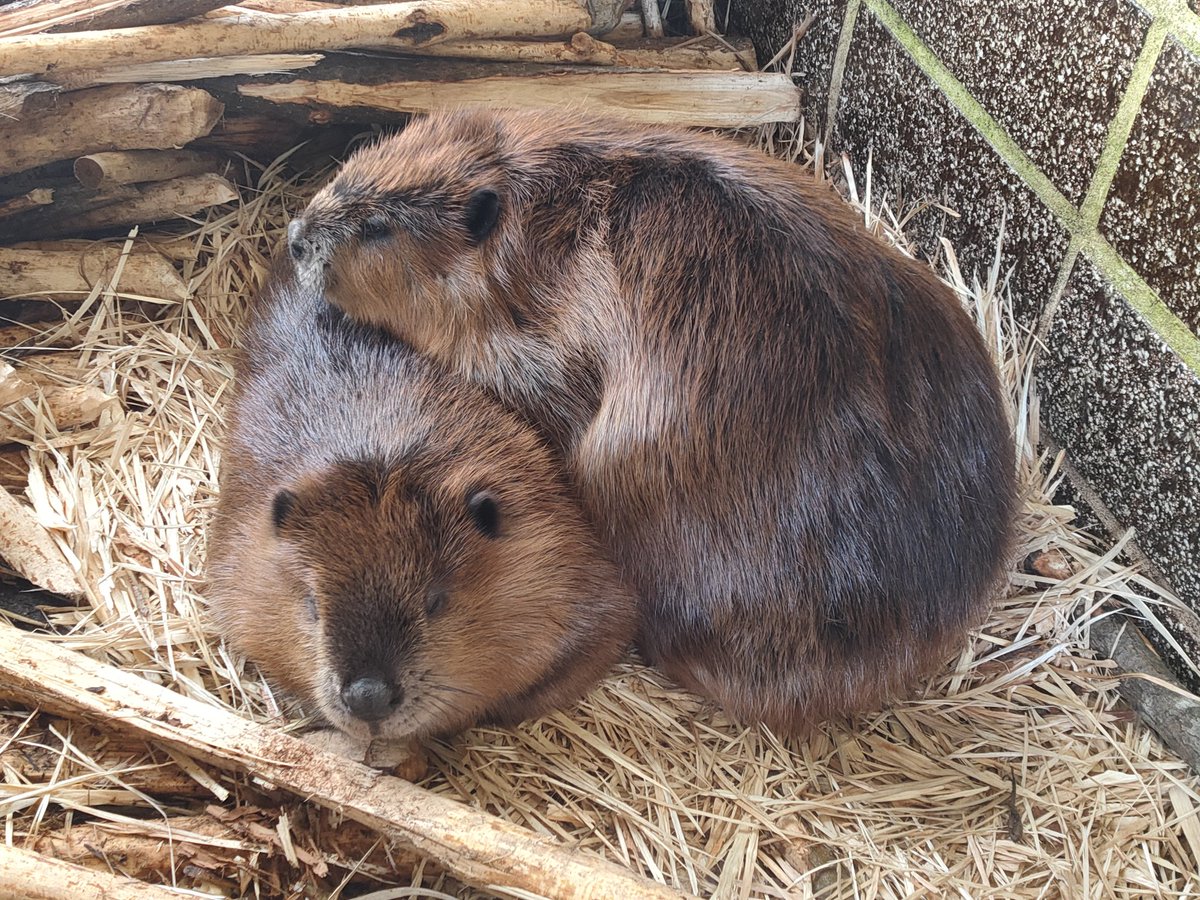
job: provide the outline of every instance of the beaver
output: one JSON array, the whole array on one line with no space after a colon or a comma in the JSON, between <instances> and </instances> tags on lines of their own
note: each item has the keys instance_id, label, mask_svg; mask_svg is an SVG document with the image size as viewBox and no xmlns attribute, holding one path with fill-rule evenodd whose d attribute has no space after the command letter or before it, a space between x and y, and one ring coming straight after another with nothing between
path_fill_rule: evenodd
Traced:
<instances>
[{"instance_id":1,"label":"beaver","mask_svg":"<svg viewBox=\"0 0 1200 900\"><path fill-rule=\"evenodd\" d=\"M639 597L638 646L677 681L718 701L739 719L797 734L832 716L878 709L931 673L982 618L1007 566L1015 512L1014 445L994 362L959 299L930 270L871 235L843 199L800 169L722 137L553 112L462 110L435 113L353 155L289 227L289 250L301 279L324 287L331 301L354 319L380 326L489 392L536 427L562 456L590 517Z\"/></svg>"},{"instance_id":2,"label":"beaver","mask_svg":"<svg viewBox=\"0 0 1200 900\"><path fill-rule=\"evenodd\" d=\"M210 530L208 596L221 632L270 679L321 712L328 722L362 743L446 736L477 723L511 724L571 702L597 681L627 648L635 629L635 600L585 519L556 459L532 429L473 385L451 376L379 330L353 323L316 292L305 290L281 270L254 303L243 331L221 463L218 507Z\"/></svg>"}]
</instances>

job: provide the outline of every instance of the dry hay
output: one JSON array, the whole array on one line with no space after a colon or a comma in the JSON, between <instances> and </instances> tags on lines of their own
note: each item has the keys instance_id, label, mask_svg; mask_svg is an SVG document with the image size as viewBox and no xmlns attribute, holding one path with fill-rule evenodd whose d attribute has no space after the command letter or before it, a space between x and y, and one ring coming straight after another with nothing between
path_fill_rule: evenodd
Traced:
<instances>
[{"instance_id":1,"label":"dry hay","mask_svg":"<svg viewBox=\"0 0 1200 900\"><path fill-rule=\"evenodd\" d=\"M1148 614L1171 598L1118 560L1119 550L1072 528L1072 509L1053 504L1061 461L1039 454L1031 343L1015 329L998 269L968 284L947 247L946 276L981 323L1011 395L1025 497L1019 558L1044 551L1063 568L1064 579L1031 575L1015 564L1009 592L974 639L921 696L887 712L825 727L807 741L781 742L759 728L744 728L630 660L573 709L507 731L480 729L433 749L429 787L698 894L722 897L1180 897L1199 893L1198 781L1118 704L1114 674L1088 650L1088 624L1114 597ZM243 303L267 269L267 257L304 193L272 169L246 204L162 248L178 260L194 297L151 318L108 285L62 322L25 338L28 347L56 347L52 371L65 381L95 385L120 399L92 428L64 432L32 401L15 418L27 427L28 461L0 469L4 483L21 488L85 577L86 604L49 613L67 643L188 694L257 718L280 722L280 700L213 637L199 592L206 518L213 505L223 396L230 379L229 347ZM477 896L406 856L391 856L372 836L294 801L157 750L104 737L81 725L10 711L0 717L0 803L9 842L147 878L237 895L344 896L399 885L377 897ZM863 208L866 226L904 246L897 220L848 177L842 187ZM796 157L797 142L784 139L770 149Z\"/></svg>"}]
</instances>

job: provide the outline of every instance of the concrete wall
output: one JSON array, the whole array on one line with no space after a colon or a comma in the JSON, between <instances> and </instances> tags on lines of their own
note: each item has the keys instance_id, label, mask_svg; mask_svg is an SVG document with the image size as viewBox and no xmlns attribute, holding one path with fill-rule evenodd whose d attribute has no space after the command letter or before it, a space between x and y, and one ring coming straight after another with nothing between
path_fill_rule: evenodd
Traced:
<instances>
[{"instance_id":1,"label":"concrete wall","mask_svg":"<svg viewBox=\"0 0 1200 900\"><path fill-rule=\"evenodd\" d=\"M958 215L932 207L916 216L911 232L932 258L942 233L953 242L964 270L984 270L993 257L1002 217L1006 222L1004 265L1013 267L1014 294L1022 323L1037 330L1045 345L1038 369L1044 430L1067 449L1084 493L1110 528L1135 527L1137 548L1190 606L1200 611L1200 169L1200 19L1196 0L1054 0L732 0L731 25L754 39L762 59L770 58L810 10L818 18L797 47L795 72L806 91L806 115L834 152L848 152L860 173L871 153L875 184L896 198L937 200ZM1175 622L1181 641L1195 641L1189 623Z\"/></svg>"}]
</instances>

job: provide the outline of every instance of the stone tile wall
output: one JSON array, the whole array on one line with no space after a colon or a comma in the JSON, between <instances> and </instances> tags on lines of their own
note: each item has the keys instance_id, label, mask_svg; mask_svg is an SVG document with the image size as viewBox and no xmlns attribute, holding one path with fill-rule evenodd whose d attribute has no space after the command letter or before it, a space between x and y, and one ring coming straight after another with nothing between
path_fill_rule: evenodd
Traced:
<instances>
[{"instance_id":1,"label":"stone tile wall","mask_svg":"<svg viewBox=\"0 0 1200 900\"><path fill-rule=\"evenodd\" d=\"M1011 270L1018 315L1045 343L1038 369L1045 433L1066 449L1102 519L1117 527L1136 529L1136 547L1189 605L1200 612L1200 20L1196 0L1065 0L1040 5L1023 0L731 0L731 24L754 39L761 58L769 59L810 11L817 18L797 47L794 70L806 92L806 117L833 152L848 152L858 173L871 161L875 191L884 190L895 208L932 200L914 218L911 233L931 259L940 252L938 236L950 238L965 269L982 271L993 259L1002 220L1005 231L1003 265ZM1182 643L1197 646L1189 624L1175 622Z\"/></svg>"}]
</instances>

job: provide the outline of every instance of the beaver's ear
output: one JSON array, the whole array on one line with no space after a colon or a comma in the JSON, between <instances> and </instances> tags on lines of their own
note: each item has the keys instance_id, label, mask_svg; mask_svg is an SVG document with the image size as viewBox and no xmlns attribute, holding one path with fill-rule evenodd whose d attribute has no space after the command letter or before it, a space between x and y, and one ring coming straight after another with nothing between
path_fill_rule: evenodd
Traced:
<instances>
[{"instance_id":1,"label":"beaver's ear","mask_svg":"<svg viewBox=\"0 0 1200 900\"><path fill-rule=\"evenodd\" d=\"M296 494L285 489L277 492L272 503L271 516L275 532L279 534L292 514L297 500Z\"/></svg>"},{"instance_id":2,"label":"beaver's ear","mask_svg":"<svg viewBox=\"0 0 1200 900\"><path fill-rule=\"evenodd\" d=\"M485 490L474 490L469 493L467 500L468 511L473 525L479 533L488 538L495 538L500 534L501 524L501 514L499 500L491 493Z\"/></svg>"},{"instance_id":3,"label":"beaver's ear","mask_svg":"<svg viewBox=\"0 0 1200 900\"><path fill-rule=\"evenodd\" d=\"M494 229L498 221L500 213L500 198L494 190L483 188L473 192L468 201L466 209L466 226L473 243L482 243Z\"/></svg>"}]
</instances>

